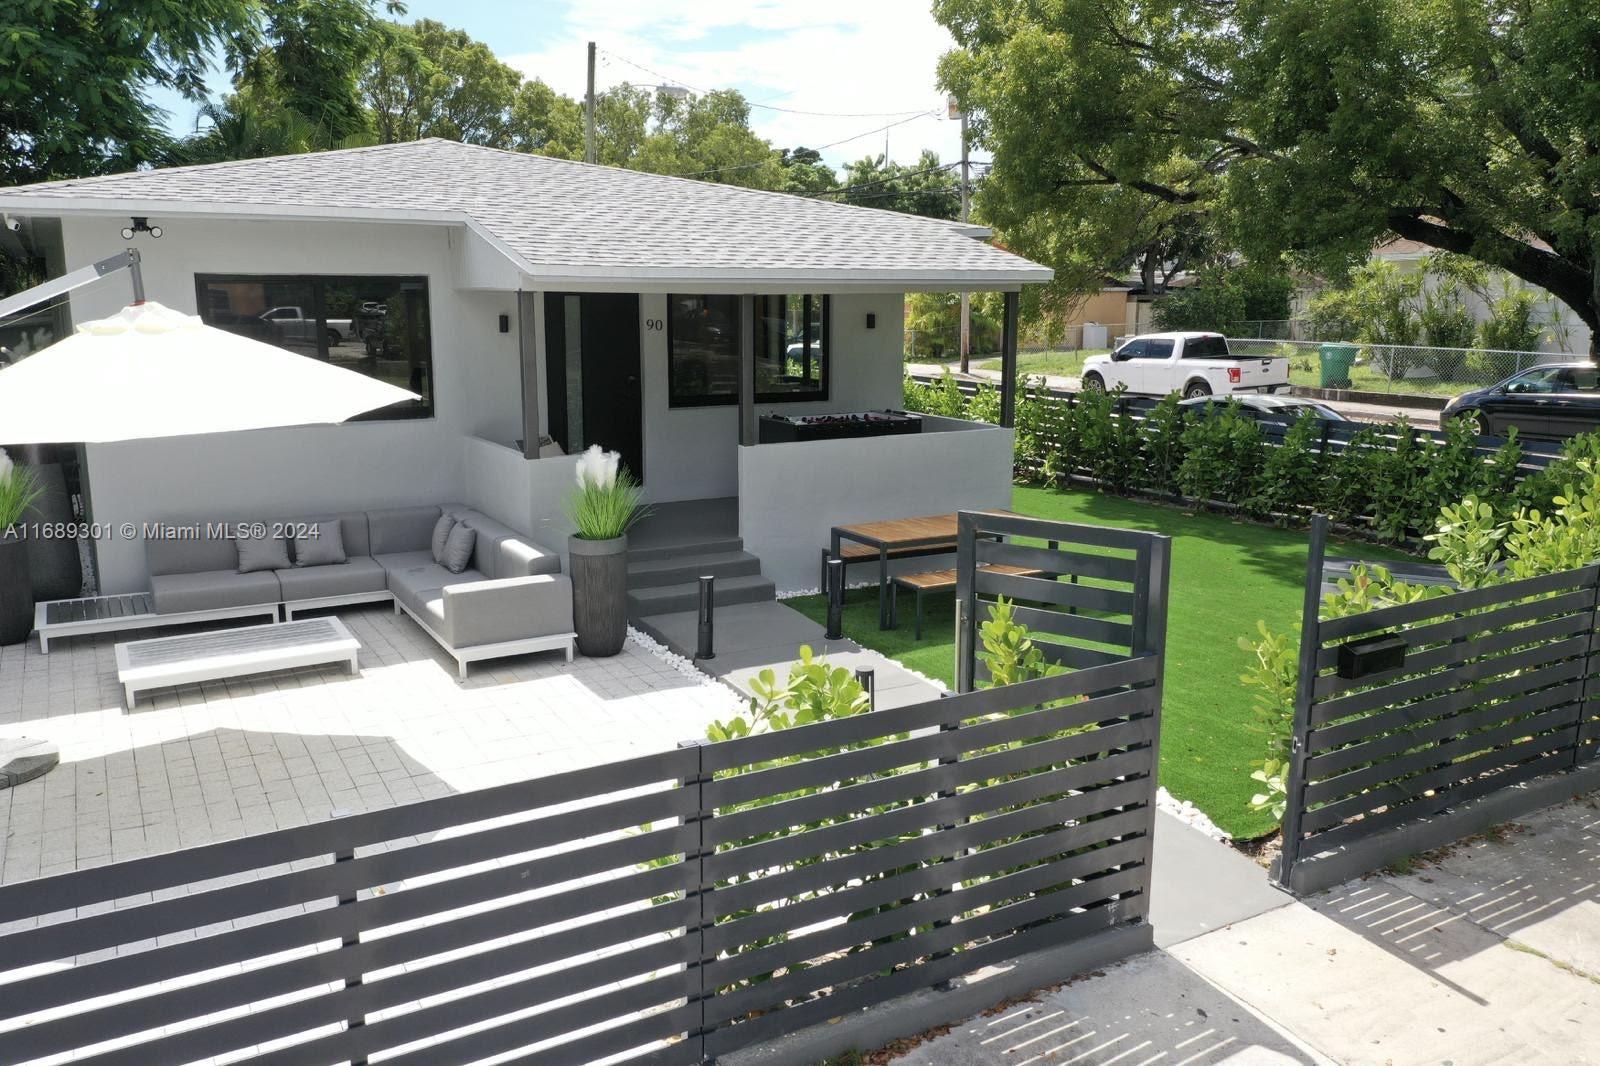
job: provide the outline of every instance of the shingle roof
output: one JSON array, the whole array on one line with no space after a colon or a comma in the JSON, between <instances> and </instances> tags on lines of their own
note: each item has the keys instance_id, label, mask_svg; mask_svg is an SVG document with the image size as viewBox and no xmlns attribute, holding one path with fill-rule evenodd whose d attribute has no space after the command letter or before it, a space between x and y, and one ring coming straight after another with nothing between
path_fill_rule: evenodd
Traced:
<instances>
[{"instance_id":1,"label":"shingle roof","mask_svg":"<svg viewBox=\"0 0 1600 1066\"><path fill-rule=\"evenodd\" d=\"M187 213L268 213L423 218L473 223L534 273L723 275L732 272L797 276L836 274L877 279L963 278L1010 285L1048 280L1049 270L974 238L970 227L887 211L430 139L407 143L60 181L0 190L0 207L14 211L125 208L158 212L164 204Z\"/></svg>"}]
</instances>

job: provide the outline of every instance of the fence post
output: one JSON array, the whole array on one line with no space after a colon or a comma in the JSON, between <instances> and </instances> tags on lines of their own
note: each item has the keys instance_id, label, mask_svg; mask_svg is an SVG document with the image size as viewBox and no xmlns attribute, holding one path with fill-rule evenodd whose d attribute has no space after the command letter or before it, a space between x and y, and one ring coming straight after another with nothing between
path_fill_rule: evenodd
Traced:
<instances>
[{"instance_id":1,"label":"fence post","mask_svg":"<svg viewBox=\"0 0 1600 1066\"><path fill-rule=\"evenodd\" d=\"M703 739L692 739L679 742L678 749L695 749L696 762L693 776L679 782L686 789L694 789L695 814L685 816L685 825L694 828L683 862L686 881L685 899L692 902L690 923L685 929L685 950L693 958L685 961L686 971L693 971L687 997L690 1002L698 1004L699 1021L696 1030L685 1035L688 1041L698 1043L698 1060L707 1062L707 1003L716 990L709 987L704 975L708 961L705 934L708 925L706 901L710 887L706 882L705 862L707 851L705 825L712 815L705 805L704 788L707 778L704 767L704 750L708 742Z\"/></svg>"},{"instance_id":2,"label":"fence post","mask_svg":"<svg viewBox=\"0 0 1600 1066\"><path fill-rule=\"evenodd\" d=\"M1301 846L1300 827L1304 803L1308 735L1313 699L1317 656L1320 649L1320 608L1322 577L1329 526L1328 516L1316 513L1312 519L1303 596L1301 633L1289 765L1286 777L1286 806L1281 828L1282 844L1277 880L1282 887L1289 888L1291 872Z\"/></svg>"},{"instance_id":3,"label":"fence post","mask_svg":"<svg viewBox=\"0 0 1600 1066\"><path fill-rule=\"evenodd\" d=\"M1572 770L1585 763L1586 717L1600 679L1595 677L1595 672L1600 666L1596 659L1600 654L1600 625L1591 624L1585 659L1585 670L1577 708ZM1591 567L1591 579L1595 584L1595 597L1591 604L1591 620L1600 620L1600 568Z\"/></svg>"}]
</instances>

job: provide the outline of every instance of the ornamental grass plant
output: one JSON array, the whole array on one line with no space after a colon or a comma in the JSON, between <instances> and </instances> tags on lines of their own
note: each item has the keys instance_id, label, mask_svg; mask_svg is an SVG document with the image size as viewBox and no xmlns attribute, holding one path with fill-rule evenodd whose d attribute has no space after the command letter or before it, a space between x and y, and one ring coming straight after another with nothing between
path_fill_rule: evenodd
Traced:
<instances>
[{"instance_id":1,"label":"ornamental grass plant","mask_svg":"<svg viewBox=\"0 0 1600 1066\"><path fill-rule=\"evenodd\" d=\"M575 528L575 536L585 540L608 540L620 537L649 512L641 503L642 488L636 478L620 466L620 454L606 451L594 444L581 456L576 469L577 487L568 498L567 513Z\"/></svg>"}]
</instances>

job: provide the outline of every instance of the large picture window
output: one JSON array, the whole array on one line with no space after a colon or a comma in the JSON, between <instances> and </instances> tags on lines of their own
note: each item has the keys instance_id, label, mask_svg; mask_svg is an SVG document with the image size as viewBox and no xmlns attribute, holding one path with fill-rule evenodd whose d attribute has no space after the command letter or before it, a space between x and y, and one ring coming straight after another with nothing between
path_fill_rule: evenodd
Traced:
<instances>
[{"instance_id":1,"label":"large picture window","mask_svg":"<svg viewBox=\"0 0 1600 1066\"><path fill-rule=\"evenodd\" d=\"M827 399L828 394L829 324L828 296L817 294L758 295L754 299L755 398L758 403L777 403ZM729 295L671 295L668 299L669 396L671 407L684 407L737 404L739 391L739 296Z\"/></svg>"},{"instance_id":2,"label":"large picture window","mask_svg":"<svg viewBox=\"0 0 1600 1066\"><path fill-rule=\"evenodd\" d=\"M371 376L418 394L422 400L394 405L359 417L366 421L431 417L434 402L428 291L426 278L381 276L278 276L196 275L197 299L201 317L208 325L244 335Z\"/></svg>"}]
</instances>

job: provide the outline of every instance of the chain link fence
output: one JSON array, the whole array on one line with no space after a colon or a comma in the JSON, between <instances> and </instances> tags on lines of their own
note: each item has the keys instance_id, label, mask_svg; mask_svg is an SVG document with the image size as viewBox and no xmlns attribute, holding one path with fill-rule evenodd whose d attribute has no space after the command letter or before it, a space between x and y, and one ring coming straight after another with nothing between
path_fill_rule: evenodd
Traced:
<instances>
[{"instance_id":1,"label":"chain link fence","mask_svg":"<svg viewBox=\"0 0 1600 1066\"><path fill-rule=\"evenodd\" d=\"M1126 329L1125 323L1082 323L1059 327L1059 335L1051 336L1043 327L1025 328L1018 339L1018 351L1025 354L1052 351L1097 351L1109 349L1115 336ZM904 336L904 356L907 361L938 361L951 359L959 355L959 325L953 325L931 329L906 329ZM971 355L975 359L997 358L1000 354L997 339L983 335L983 331L973 331Z\"/></svg>"},{"instance_id":2,"label":"chain link fence","mask_svg":"<svg viewBox=\"0 0 1600 1066\"><path fill-rule=\"evenodd\" d=\"M1495 383L1534 366L1578 359L1562 353L1449 348L1420 345L1349 344L1357 353L1349 374L1349 388L1361 391L1441 395L1452 395ZM1238 355L1280 356L1289 359L1291 384L1315 386L1322 385L1320 342L1229 336L1230 351Z\"/></svg>"}]
</instances>

